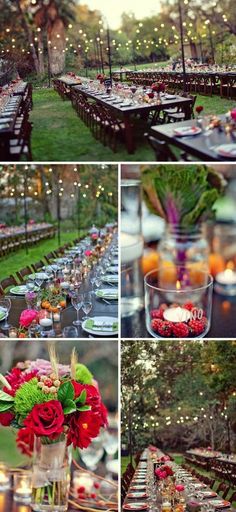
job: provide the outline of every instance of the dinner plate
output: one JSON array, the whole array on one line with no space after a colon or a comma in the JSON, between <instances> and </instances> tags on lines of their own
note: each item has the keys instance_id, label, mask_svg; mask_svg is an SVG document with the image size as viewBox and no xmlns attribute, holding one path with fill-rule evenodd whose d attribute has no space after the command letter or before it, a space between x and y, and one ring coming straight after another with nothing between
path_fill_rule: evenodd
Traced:
<instances>
[{"instance_id":1,"label":"dinner plate","mask_svg":"<svg viewBox=\"0 0 236 512\"><path fill-rule=\"evenodd\" d=\"M6 128L9 128L10 126L10 124L8 123L0 123L0 130L2 130Z\"/></svg>"},{"instance_id":2,"label":"dinner plate","mask_svg":"<svg viewBox=\"0 0 236 512\"><path fill-rule=\"evenodd\" d=\"M82 329L87 332L94 335L98 336L102 336L117 335L118 333L118 318L114 317L102 316L97 316L89 318L89 322L88 320L84 320L82 323ZM107 323L112 324L117 324L117 329L116 327L113 331L111 328L107 328ZM97 327L93 329L93 324L97 325Z\"/></svg>"},{"instance_id":3,"label":"dinner plate","mask_svg":"<svg viewBox=\"0 0 236 512\"><path fill-rule=\"evenodd\" d=\"M209 504L215 508L227 508L231 507L231 503L227 501L218 499L216 500L209 501Z\"/></svg>"},{"instance_id":4,"label":"dinner plate","mask_svg":"<svg viewBox=\"0 0 236 512\"><path fill-rule=\"evenodd\" d=\"M118 288L103 288L105 289L100 289L95 292L95 294L98 298L102 299L117 300L118 300Z\"/></svg>"},{"instance_id":5,"label":"dinner plate","mask_svg":"<svg viewBox=\"0 0 236 512\"><path fill-rule=\"evenodd\" d=\"M224 145L217 146L214 148L216 152L219 156L233 158L235 159L236 157L236 144L222 144Z\"/></svg>"},{"instance_id":6,"label":"dinner plate","mask_svg":"<svg viewBox=\"0 0 236 512\"><path fill-rule=\"evenodd\" d=\"M7 316L7 312L4 308L0 307L0 322L4 320L5 320L5 319Z\"/></svg>"},{"instance_id":7,"label":"dinner plate","mask_svg":"<svg viewBox=\"0 0 236 512\"><path fill-rule=\"evenodd\" d=\"M126 510L147 510L148 508L148 504L146 503L128 503L124 505L123 504L123 509Z\"/></svg>"},{"instance_id":8,"label":"dinner plate","mask_svg":"<svg viewBox=\"0 0 236 512\"><path fill-rule=\"evenodd\" d=\"M126 495L128 499L146 499L147 497L147 493L145 492L128 492L130 493L126 493L128 494Z\"/></svg>"},{"instance_id":9,"label":"dinner plate","mask_svg":"<svg viewBox=\"0 0 236 512\"><path fill-rule=\"evenodd\" d=\"M120 268L116 265L110 265L112 266L108 267L107 272L116 273L118 273L119 269Z\"/></svg>"},{"instance_id":10,"label":"dinner plate","mask_svg":"<svg viewBox=\"0 0 236 512\"><path fill-rule=\"evenodd\" d=\"M118 283L118 275L112 274L107 274L102 277L102 281L108 283Z\"/></svg>"},{"instance_id":11,"label":"dinner plate","mask_svg":"<svg viewBox=\"0 0 236 512\"><path fill-rule=\"evenodd\" d=\"M138 484L136 485L131 484L130 489L130 491L137 491L146 490L146 486L141 484L139 486Z\"/></svg>"},{"instance_id":12,"label":"dinner plate","mask_svg":"<svg viewBox=\"0 0 236 512\"><path fill-rule=\"evenodd\" d=\"M24 285L21 285L13 287L10 289L10 293L16 295L24 295L28 292L26 291L35 291L35 292L39 290L39 288L35 287L34 290L30 290Z\"/></svg>"},{"instance_id":13,"label":"dinner plate","mask_svg":"<svg viewBox=\"0 0 236 512\"><path fill-rule=\"evenodd\" d=\"M44 272L37 272L33 274L31 274L27 277L32 280L34 280L38 278L38 279L47 280L51 278L53 276L51 276Z\"/></svg>"},{"instance_id":14,"label":"dinner plate","mask_svg":"<svg viewBox=\"0 0 236 512\"><path fill-rule=\"evenodd\" d=\"M190 136L194 136L200 134L202 131L200 127L194 126L189 126L187 127L180 127L173 130L175 135L181 137Z\"/></svg>"},{"instance_id":15,"label":"dinner plate","mask_svg":"<svg viewBox=\"0 0 236 512\"><path fill-rule=\"evenodd\" d=\"M217 493L209 491L202 491L202 499L208 499L212 498L217 497Z\"/></svg>"},{"instance_id":16,"label":"dinner plate","mask_svg":"<svg viewBox=\"0 0 236 512\"><path fill-rule=\"evenodd\" d=\"M114 265L118 265L119 263L118 258L113 258L111 262L112 267Z\"/></svg>"}]
</instances>

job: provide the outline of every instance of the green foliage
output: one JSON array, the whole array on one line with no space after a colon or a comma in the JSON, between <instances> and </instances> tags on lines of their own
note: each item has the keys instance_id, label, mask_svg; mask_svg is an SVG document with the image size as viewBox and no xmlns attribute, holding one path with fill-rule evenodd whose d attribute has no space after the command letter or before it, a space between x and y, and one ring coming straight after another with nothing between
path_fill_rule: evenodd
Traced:
<instances>
[{"instance_id":1,"label":"green foliage","mask_svg":"<svg viewBox=\"0 0 236 512\"><path fill-rule=\"evenodd\" d=\"M213 216L213 205L223 192L224 184L221 174L210 168L203 165L182 165L177 166L170 164L148 168L146 166L142 174L142 179L144 194L148 207L152 212L162 216L168 221L176 223L186 226L193 225L200 221L205 220ZM211 175L218 179L211 179Z\"/></svg>"},{"instance_id":2,"label":"green foliage","mask_svg":"<svg viewBox=\"0 0 236 512\"><path fill-rule=\"evenodd\" d=\"M46 394L37 386L38 382L37 378L33 378L28 382L24 383L17 391L15 396L14 407L15 411L17 415L24 419L31 411L34 405L44 403L54 399L56 397L51 393Z\"/></svg>"},{"instance_id":3,"label":"green foliage","mask_svg":"<svg viewBox=\"0 0 236 512\"><path fill-rule=\"evenodd\" d=\"M92 374L86 366L80 363L79 362L76 366L76 380L81 383L84 384L92 384L93 379L93 375Z\"/></svg>"}]
</instances>

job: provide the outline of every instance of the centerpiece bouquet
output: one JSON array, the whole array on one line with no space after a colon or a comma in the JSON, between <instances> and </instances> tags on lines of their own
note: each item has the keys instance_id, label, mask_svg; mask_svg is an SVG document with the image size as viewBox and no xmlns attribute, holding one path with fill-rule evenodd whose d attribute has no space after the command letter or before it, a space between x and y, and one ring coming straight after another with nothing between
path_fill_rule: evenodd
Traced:
<instances>
[{"instance_id":1,"label":"centerpiece bouquet","mask_svg":"<svg viewBox=\"0 0 236 512\"><path fill-rule=\"evenodd\" d=\"M67 510L69 481L70 477L67 448L71 446L82 449L87 448L94 438L98 437L101 427L107 427L107 411L102 401L98 385L87 367L78 363L74 349L72 353L70 366L60 365L55 352L54 346L49 347L50 361L39 359L35 361L27 361L17 364L6 376L0 375L2 386L0 393L0 424L15 427L18 431L16 442L20 450L27 455L33 455L32 510L39 511L62 512Z\"/></svg>"}]
</instances>

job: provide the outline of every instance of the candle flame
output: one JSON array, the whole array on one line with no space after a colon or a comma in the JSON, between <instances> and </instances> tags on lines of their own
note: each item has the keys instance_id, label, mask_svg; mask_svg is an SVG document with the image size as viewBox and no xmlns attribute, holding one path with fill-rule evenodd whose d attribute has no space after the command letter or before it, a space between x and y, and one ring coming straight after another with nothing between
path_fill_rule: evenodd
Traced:
<instances>
[{"instance_id":1,"label":"candle flame","mask_svg":"<svg viewBox=\"0 0 236 512\"><path fill-rule=\"evenodd\" d=\"M179 280L177 280L176 285L176 290L180 290L181 288L181 284Z\"/></svg>"},{"instance_id":2,"label":"candle flame","mask_svg":"<svg viewBox=\"0 0 236 512\"><path fill-rule=\"evenodd\" d=\"M234 262L233 261L229 261L226 266L227 271L228 270L232 270L230 271L234 270Z\"/></svg>"}]
</instances>

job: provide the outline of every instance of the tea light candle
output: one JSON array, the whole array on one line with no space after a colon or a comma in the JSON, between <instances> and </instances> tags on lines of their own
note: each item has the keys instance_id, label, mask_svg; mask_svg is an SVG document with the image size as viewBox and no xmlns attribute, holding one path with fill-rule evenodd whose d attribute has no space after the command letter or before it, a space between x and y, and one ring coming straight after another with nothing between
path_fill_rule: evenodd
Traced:
<instances>
[{"instance_id":1,"label":"tea light candle","mask_svg":"<svg viewBox=\"0 0 236 512\"><path fill-rule=\"evenodd\" d=\"M235 296L236 294L236 271L233 270L228 268L228 269L218 273L215 278L215 288L216 292L217 292L224 295Z\"/></svg>"},{"instance_id":2,"label":"tea light candle","mask_svg":"<svg viewBox=\"0 0 236 512\"><path fill-rule=\"evenodd\" d=\"M8 336L10 337L8 338L17 338L17 329L13 327L12 326L9 330Z\"/></svg>"},{"instance_id":3,"label":"tea light candle","mask_svg":"<svg viewBox=\"0 0 236 512\"><path fill-rule=\"evenodd\" d=\"M74 488L78 489L84 487L86 492L91 492L93 487L93 480L91 476L88 473L84 472L75 471L73 477L73 484Z\"/></svg>"},{"instance_id":4,"label":"tea light candle","mask_svg":"<svg viewBox=\"0 0 236 512\"><path fill-rule=\"evenodd\" d=\"M53 322L52 323L52 319L47 317L43 318L41 318L39 322L40 326L43 327L51 327Z\"/></svg>"},{"instance_id":5,"label":"tea light candle","mask_svg":"<svg viewBox=\"0 0 236 512\"><path fill-rule=\"evenodd\" d=\"M191 317L191 313L187 309L179 307L170 307L172 308L168 308L164 311L163 316L165 320L176 323L181 322L187 322Z\"/></svg>"},{"instance_id":6,"label":"tea light candle","mask_svg":"<svg viewBox=\"0 0 236 512\"><path fill-rule=\"evenodd\" d=\"M60 311L56 312L54 312L53 315L53 321L56 322L60 322L61 318Z\"/></svg>"},{"instance_id":7,"label":"tea light candle","mask_svg":"<svg viewBox=\"0 0 236 512\"><path fill-rule=\"evenodd\" d=\"M13 496L14 501L25 503L30 503L31 501L32 490L31 485L30 477L28 476L18 475L14 475L14 498Z\"/></svg>"},{"instance_id":8,"label":"tea light candle","mask_svg":"<svg viewBox=\"0 0 236 512\"><path fill-rule=\"evenodd\" d=\"M10 478L8 472L7 466L6 466L3 464L1 464L0 467L0 491L4 491L9 489L10 487Z\"/></svg>"}]
</instances>

